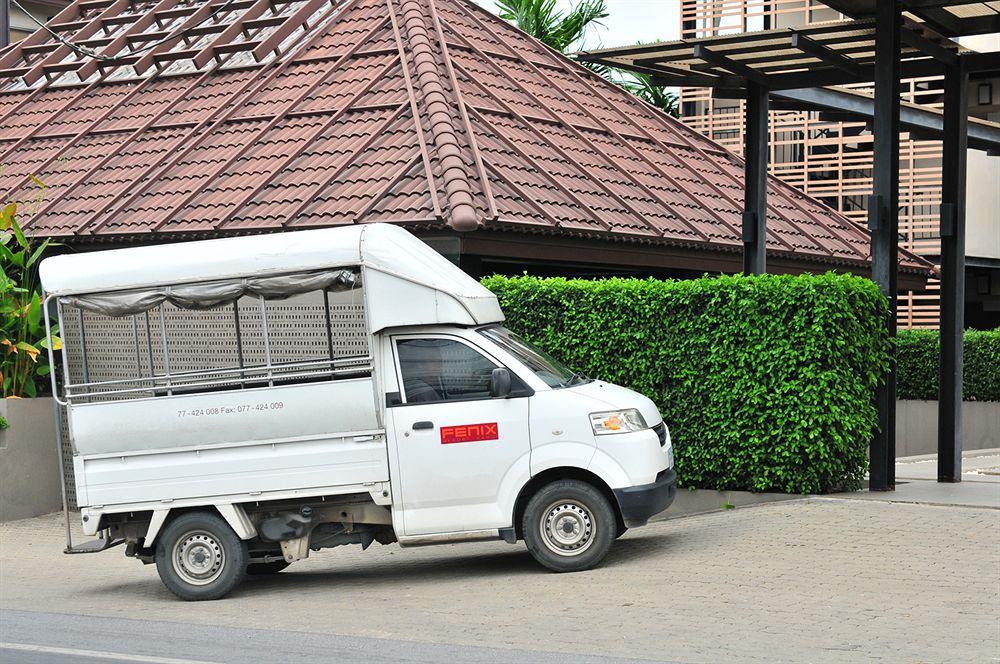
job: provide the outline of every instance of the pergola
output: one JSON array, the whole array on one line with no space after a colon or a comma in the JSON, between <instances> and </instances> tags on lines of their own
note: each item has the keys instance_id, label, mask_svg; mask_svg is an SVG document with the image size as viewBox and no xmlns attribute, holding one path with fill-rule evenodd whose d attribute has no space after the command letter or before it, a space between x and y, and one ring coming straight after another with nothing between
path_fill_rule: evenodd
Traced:
<instances>
[{"instance_id":1,"label":"pergola","mask_svg":"<svg viewBox=\"0 0 1000 664\"><path fill-rule=\"evenodd\" d=\"M766 272L765 247L769 122L772 99L775 108L819 111L869 121L874 137L873 190L869 200L868 226L871 231L872 277L890 301L889 334L895 336L898 265L899 137L901 129L943 142L942 197L940 208L941 262L941 341L938 448L938 482L961 481L965 236L966 151L970 146L1000 156L1000 125L968 119L967 85L970 77L1000 76L1000 53L970 53L953 41L954 37L1000 32L1000 3L962 0L824 0L827 5L854 20L795 29L780 29L580 53L579 59L651 75L655 84L712 88L715 96L745 97L745 193L743 215L744 272L757 274ZM894 357L887 377L876 396L879 427L870 444L870 490L894 490L896 379ZM902 106L900 99L900 79L944 75L944 114ZM829 86L874 82L874 99Z\"/></svg>"}]
</instances>

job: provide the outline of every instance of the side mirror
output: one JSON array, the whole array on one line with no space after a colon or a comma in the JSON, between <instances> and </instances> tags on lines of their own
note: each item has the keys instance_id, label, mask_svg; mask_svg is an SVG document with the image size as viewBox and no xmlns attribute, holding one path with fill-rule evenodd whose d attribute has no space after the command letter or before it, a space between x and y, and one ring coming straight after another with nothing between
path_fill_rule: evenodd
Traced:
<instances>
[{"instance_id":1,"label":"side mirror","mask_svg":"<svg viewBox=\"0 0 1000 664\"><path fill-rule=\"evenodd\" d=\"M490 382L490 391L491 397L497 398L506 397L511 393L511 376L509 370L505 368L496 368L492 370Z\"/></svg>"}]
</instances>

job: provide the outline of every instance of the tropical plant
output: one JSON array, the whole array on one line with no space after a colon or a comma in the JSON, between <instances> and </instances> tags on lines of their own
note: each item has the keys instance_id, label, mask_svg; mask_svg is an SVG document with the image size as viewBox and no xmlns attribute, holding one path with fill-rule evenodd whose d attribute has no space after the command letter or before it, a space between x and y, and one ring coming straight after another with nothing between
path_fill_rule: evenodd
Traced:
<instances>
[{"instance_id":1,"label":"tropical plant","mask_svg":"<svg viewBox=\"0 0 1000 664\"><path fill-rule=\"evenodd\" d=\"M558 51L565 54L580 49L590 28L604 25L601 21L609 15L606 0L581 0L566 13L556 9L556 0L497 0L500 17ZM678 117L677 95L653 84L651 76L620 70L598 63L580 61L581 64L600 76L639 97L648 103L674 117Z\"/></svg>"},{"instance_id":2,"label":"tropical plant","mask_svg":"<svg viewBox=\"0 0 1000 664\"><path fill-rule=\"evenodd\" d=\"M644 101L673 117L679 117L678 96L661 86L654 84L650 75L638 73L628 72L619 85Z\"/></svg>"},{"instance_id":3,"label":"tropical plant","mask_svg":"<svg viewBox=\"0 0 1000 664\"><path fill-rule=\"evenodd\" d=\"M515 24L518 28L543 42L563 54L579 47L591 27L602 25L601 20L609 16L605 0L582 0L576 4L567 12L556 10L556 0L497 0L500 17Z\"/></svg>"},{"instance_id":4,"label":"tropical plant","mask_svg":"<svg viewBox=\"0 0 1000 664\"><path fill-rule=\"evenodd\" d=\"M44 389L51 369L45 351L48 344L42 309L43 299L38 289L37 263L51 244L50 239L37 244L33 239L26 236L16 220L17 204L12 202L0 208L0 379L3 397L34 397ZM58 331L54 325L52 330L53 350L61 349L61 340L55 335Z\"/></svg>"}]
</instances>

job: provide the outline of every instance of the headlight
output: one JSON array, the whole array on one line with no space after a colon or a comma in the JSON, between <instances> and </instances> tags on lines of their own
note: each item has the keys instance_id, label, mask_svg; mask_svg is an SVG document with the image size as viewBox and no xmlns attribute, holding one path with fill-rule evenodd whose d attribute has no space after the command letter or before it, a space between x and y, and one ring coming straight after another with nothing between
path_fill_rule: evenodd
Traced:
<instances>
[{"instance_id":1,"label":"headlight","mask_svg":"<svg viewBox=\"0 0 1000 664\"><path fill-rule=\"evenodd\" d=\"M622 410L594 413L590 415L592 427L595 435L603 435L641 431L648 428L640 412L634 408Z\"/></svg>"}]
</instances>

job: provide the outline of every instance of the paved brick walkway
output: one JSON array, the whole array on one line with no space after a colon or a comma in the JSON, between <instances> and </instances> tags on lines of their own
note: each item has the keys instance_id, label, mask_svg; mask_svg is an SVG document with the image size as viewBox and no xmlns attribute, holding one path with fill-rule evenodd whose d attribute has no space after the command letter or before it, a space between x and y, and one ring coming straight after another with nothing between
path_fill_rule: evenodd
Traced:
<instances>
[{"instance_id":1,"label":"paved brick walkway","mask_svg":"<svg viewBox=\"0 0 1000 664\"><path fill-rule=\"evenodd\" d=\"M588 573L557 575L539 571L521 546L493 543L407 549L374 546L366 553L353 546L321 552L274 578L252 580L229 599L207 605L176 602L161 585L153 569L122 558L119 549L91 556L62 556L60 527L55 516L0 525L0 606L14 609L131 617L206 624L327 632L348 635L700 662L796 661L987 662L1000 659L1000 510L827 499L805 499L661 522L625 534L603 567Z\"/></svg>"}]
</instances>

